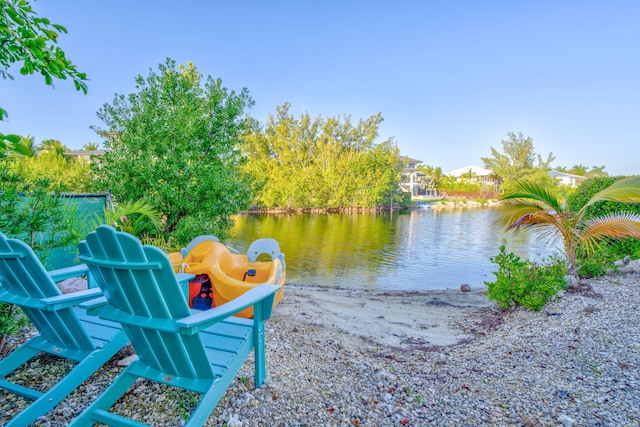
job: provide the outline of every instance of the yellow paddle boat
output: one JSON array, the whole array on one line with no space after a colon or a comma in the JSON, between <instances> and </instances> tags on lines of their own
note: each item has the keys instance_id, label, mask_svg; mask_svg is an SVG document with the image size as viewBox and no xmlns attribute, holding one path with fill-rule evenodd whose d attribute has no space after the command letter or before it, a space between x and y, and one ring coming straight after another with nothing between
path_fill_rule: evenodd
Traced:
<instances>
[{"instance_id":1,"label":"yellow paddle boat","mask_svg":"<svg viewBox=\"0 0 640 427\"><path fill-rule=\"evenodd\" d=\"M258 239L250 245L246 255L233 253L214 236L199 236L192 240L188 246L179 252L168 254L176 271L197 275L189 283L188 301L190 307L198 309L206 309L221 305L238 297L247 291L260 284L272 284L277 285L281 288L276 292L273 305L274 309L283 298L286 269L284 257L276 240L268 238ZM253 317L253 306L237 313L237 316L248 318Z\"/></svg>"}]
</instances>

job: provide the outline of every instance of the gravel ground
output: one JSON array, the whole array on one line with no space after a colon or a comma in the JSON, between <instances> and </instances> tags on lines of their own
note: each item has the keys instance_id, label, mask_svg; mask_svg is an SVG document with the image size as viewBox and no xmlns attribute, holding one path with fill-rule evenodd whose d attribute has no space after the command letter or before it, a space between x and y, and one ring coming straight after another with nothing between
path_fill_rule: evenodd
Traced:
<instances>
[{"instance_id":1,"label":"gravel ground","mask_svg":"<svg viewBox=\"0 0 640 427\"><path fill-rule=\"evenodd\" d=\"M640 301L640 264L635 261L614 274L589 282L590 290L580 294L566 293L539 312L521 310L505 313L486 308L478 309L460 318L453 326L473 337L458 344L442 347L409 346L395 347L367 339L365 334L349 333L326 324L313 323L312 319L275 312L267 327L267 367L269 378L262 388L255 390L252 377L253 361L249 361L205 425L212 426L437 426L636 426L640 425L640 328L638 324ZM181 426L198 396L142 381L113 409L155 426ZM121 369L116 362L133 352L126 347L121 353L48 414L37 421L37 426L64 426L104 390ZM39 357L28 368L16 374L27 382L39 381L43 386L68 366L47 357ZM26 403L21 398L0 391L0 422L4 422ZM24 340L30 331L21 332L8 343L8 350Z\"/></svg>"}]
</instances>

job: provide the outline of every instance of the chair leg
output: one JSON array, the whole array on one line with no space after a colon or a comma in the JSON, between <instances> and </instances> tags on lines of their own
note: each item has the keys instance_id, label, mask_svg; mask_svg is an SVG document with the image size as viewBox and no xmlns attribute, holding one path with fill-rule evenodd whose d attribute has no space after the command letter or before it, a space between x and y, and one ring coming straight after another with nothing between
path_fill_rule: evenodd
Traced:
<instances>
[{"instance_id":1,"label":"chair leg","mask_svg":"<svg viewBox=\"0 0 640 427\"><path fill-rule=\"evenodd\" d=\"M15 350L9 355L0 361L0 378L4 378L19 367L41 352L39 349L35 349L29 346L29 340Z\"/></svg>"},{"instance_id":2,"label":"chair leg","mask_svg":"<svg viewBox=\"0 0 640 427\"><path fill-rule=\"evenodd\" d=\"M226 392L230 384L235 377L231 375L226 375L214 381L206 393L204 393L197 406L191 414L184 427L198 427L204 425L207 420L213 412L219 402Z\"/></svg>"},{"instance_id":3,"label":"chair leg","mask_svg":"<svg viewBox=\"0 0 640 427\"><path fill-rule=\"evenodd\" d=\"M266 368L265 345L265 338L264 323L262 319L263 313L262 304L254 304L254 326L253 330L254 338L255 379L254 377L256 389L257 388L261 387L266 378Z\"/></svg>"},{"instance_id":4,"label":"chair leg","mask_svg":"<svg viewBox=\"0 0 640 427\"><path fill-rule=\"evenodd\" d=\"M13 418L6 426L7 427L27 425L33 423L38 417L47 413L108 361L127 341L125 333L120 333L109 342L105 346L90 353L81 361L63 378L40 397Z\"/></svg>"},{"instance_id":5,"label":"chair leg","mask_svg":"<svg viewBox=\"0 0 640 427\"><path fill-rule=\"evenodd\" d=\"M138 376L129 373L130 368L134 366L135 362L126 368L122 373L117 376L115 380L94 402L69 424L70 427L73 426L84 427L93 425L98 417L94 417L95 413L108 410L121 396L125 394L138 378Z\"/></svg>"}]
</instances>

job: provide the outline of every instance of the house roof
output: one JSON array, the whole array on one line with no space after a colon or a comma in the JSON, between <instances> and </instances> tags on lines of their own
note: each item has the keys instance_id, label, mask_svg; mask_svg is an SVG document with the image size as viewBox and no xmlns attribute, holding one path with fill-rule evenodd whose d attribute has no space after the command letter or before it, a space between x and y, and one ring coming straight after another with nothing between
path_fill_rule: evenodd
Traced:
<instances>
[{"instance_id":1,"label":"house roof","mask_svg":"<svg viewBox=\"0 0 640 427\"><path fill-rule=\"evenodd\" d=\"M77 150L64 152L65 155L72 156L81 156L96 155L100 155L105 153L105 150L101 149L97 149L99 150Z\"/></svg>"},{"instance_id":2,"label":"house roof","mask_svg":"<svg viewBox=\"0 0 640 427\"><path fill-rule=\"evenodd\" d=\"M553 177L558 177L562 178L563 177L576 179L578 180L582 179L586 179L589 177L562 172L555 170L550 170L549 175Z\"/></svg>"},{"instance_id":3,"label":"house roof","mask_svg":"<svg viewBox=\"0 0 640 427\"><path fill-rule=\"evenodd\" d=\"M460 168L444 173L446 175L455 177L459 177L465 174L469 173L470 169L475 176L486 176L490 175L493 171L480 167L472 165Z\"/></svg>"}]
</instances>

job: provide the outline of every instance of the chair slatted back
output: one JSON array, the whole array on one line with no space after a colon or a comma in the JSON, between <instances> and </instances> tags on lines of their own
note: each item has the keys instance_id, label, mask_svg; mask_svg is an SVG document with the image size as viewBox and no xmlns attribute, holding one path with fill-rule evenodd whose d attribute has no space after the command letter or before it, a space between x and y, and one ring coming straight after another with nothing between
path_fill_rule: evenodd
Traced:
<instances>
[{"instance_id":1,"label":"chair slatted back","mask_svg":"<svg viewBox=\"0 0 640 427\"><path fill-rule=\"evenodd\" d=\"M39 299L61 295L60 291L31 248L25 243L17 239L8 238L0 232L0 289L1 295L0 300L13 302L22 309L43 338L61 348L86 350L94 348L94 344L72 309L67 308L54 311L46 310L38 307Z\"/></svg>"},{"instance_id":2,"label":"chair slatted back","mask_svg":"<svg viewBox=\"0 0 640 427\"><path fill-rule=\"evenodd\" d=\"M143 245L136 237L107 226L102 226L87 236L86 240L80 243L80 259L86 263L108 302L108 307L104 310L105 314L121 323L142 363L167 374L188 378L212 378L214 374L207 357L205 348L199 335L181 335L177 327L173 331L167 325L191 314L184 294L176 278L168 256L161 250L152 246Z\"/></svg>"}]
</instances>

